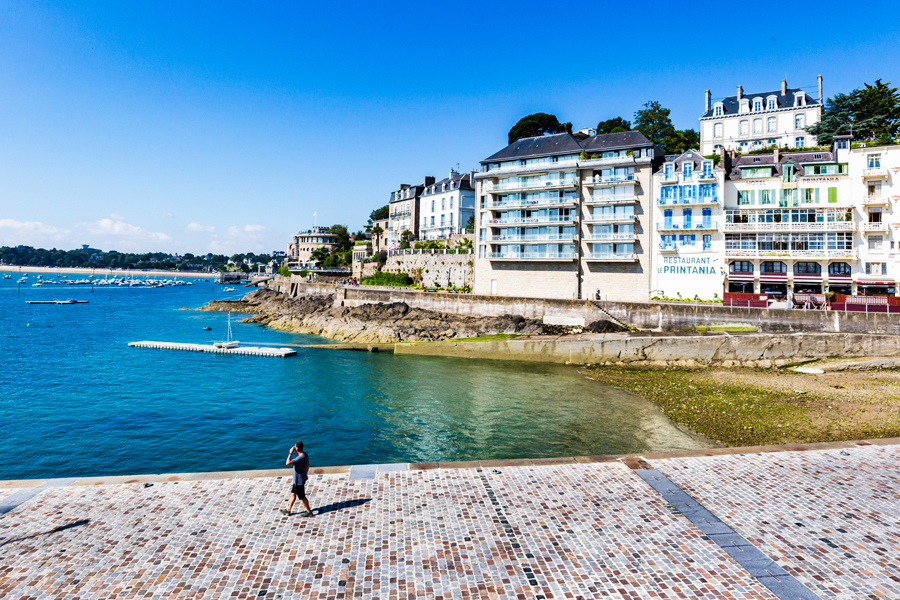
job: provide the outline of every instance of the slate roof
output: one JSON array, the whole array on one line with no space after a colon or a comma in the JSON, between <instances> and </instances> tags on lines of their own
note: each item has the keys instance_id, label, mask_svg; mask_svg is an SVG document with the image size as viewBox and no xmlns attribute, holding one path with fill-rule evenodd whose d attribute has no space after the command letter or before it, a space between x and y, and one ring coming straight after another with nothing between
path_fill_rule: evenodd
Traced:
<instances>
[{"instance_id":1,"label":"slate roof","mask_svg":"<svg viewBox=\"0 0 900 600\"><path fill-rule=\"evenodd\" d=\"M581 142L569 133L554 134L520 139L491 156L481 161L482 164L506 160L540 156L547 156L563 154L579 153L583 150L588 152L600 150L635 147L652 146L652 142L637 130L623 133L606 134L588 137Z\"/></svg>"},{"instance_id":2,"label":"slate roof","mask_svg":"<svg viewBox=\"0 0 900 600\"><path fill-rule=\"evenodd\" d=\"M665 162L673 162L676 166L676 170L685 163L692 163L695 171L698 172L702 169L702 163L710 159L705 159L698 149L693 149L692 150L688 150L677 156L672 160L668 160Z\"/></svg>"},{"instance_id":3,"label":"slate roof","mask_svg":"<svg viewBox=\"0 0 900 600\"><path fill-rule=\"evenodd\" d=\"M434 194L444 193L447 191L455 191L456 189L474 191L473 187L470 180L471 173L466 172L457 174L452 177L445 178L434 183L433 186L426 186L421 195L426 196ZM442 187L445 183L449 185L447 190L442 191ZM458 187L452 187L448 184L452 182L458 185ZM433 189L435 191L428 191Z\"/></svg>"},{"instance_id":4,"label":"slate roof","mask_svg":"<svg viewBox=\"0 0 900 600\"><path fill-rule=\"evenodd\" d=\"M814 152L780 153L777 165L772 154L748 155L737 158L732 167L732 171L729 175L730 180L741 180L741 167L759 167L774 166L775 176L779 177L783 174L784 164L789 161L793 163L794 172L798 176L804 176L804 163L825 163L835 161L831 151Z\"/></svg>"},{"instance_id":5,"label":"slate roof","mask_svg":"<svg viewBox=\"0 0 900 600\"><path fill-rule=\"evenodd\" d=\"M776 96L776 107L779 109L792 108L794 104L794 92L804 91L799 88L788 88L783 96L780 89L768 92L742 94L742 98L750 99L751 109L754 98L761 98L763 101L764 112L766 112L765 106L768 97L773 95ZM728 116L738 114L739 112L740 103L736 95L726 97L721 101L723 105L723 115ZM807 94L806 97L806 107L821 106L821 101ZM700 118L712 117L714 114L714 105L718 102L712 102L710 110L704 113Z\"/></svg>"}]
</instances>

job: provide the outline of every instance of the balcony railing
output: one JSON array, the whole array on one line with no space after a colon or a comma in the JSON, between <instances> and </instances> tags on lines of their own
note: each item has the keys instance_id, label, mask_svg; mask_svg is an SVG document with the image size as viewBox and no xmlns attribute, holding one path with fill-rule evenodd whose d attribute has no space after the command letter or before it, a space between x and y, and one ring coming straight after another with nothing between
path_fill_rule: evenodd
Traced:
<instances>
[{"instance_id":1,"label":"balcony railing","mask_svg":"<svg viewBox=\"0 0 900 600\"><path fill-rule=\"evenodd\" d=\"M623 261L628 261L636 259L634 253L591 253L586 255L587 260L593 260L614 261L618 260Z\"/></svg>"},{"instance_id":2,"label":"balcony railing","mask_svg":"<svg viewBox=\"0 0 900 600\"><path fill-rule=\"evenodd\" d=\"M575 178L571 179L565 179L544 181L526 182L502 183L492 184L494 183L488 183L483 186L484 191L489 192L511 190L540 189L555 187L575 187L576 183Z\"/></svg>"},{"instance_id":3,"label":"balcony railing","mask_svg":"<svg viewBox=\"0 0 900 600\"><path fill-rule=\"evenodd\" d=\"M609 196L599 197L587 196L584 200L584 204L611 204L632 203L638 199L633 196L626 197L624 196Z\"/></svg>"},{"instance_id":4,"label":"balcony railing","mask_svg":"<svg viewBox=\"0 0 900 600\"><path fill-rule=\"evenodd\" d=\"M724 223L724 231L852 231L856 229L856 224L851 221L843 221L839 222L818 222L812 223L808 222L772 223Z\"/></svg>"},{"instance_id":5,"label":"balcony railing","mask_svg":"<svg viewBox=\"0 0 900 600\"><path fill-rule=\"evenodd\" d=\"M661 231L664 230L718 230L718 222L703 219L695 220L671 220L667 219L660 223L656 223L656 229Z\"/></svg>"},{"instance_id":6,"label":"balcony railing","mask_svg":"<svg viewBox=\"0 0 900 600\"><path fill-rule=\"evenodd\" d=\"M512 260L573 260L576 256L574 252L567 253L537 252L526 252L522 253L488 253L487 256L489 259Z\"/></svg>"},{"instance_id":7,"label":"balcony railing","mask_svg":"<svg viewBox=\"0 0 900 600\"><path fill-rule=\"evenodd\" d=\"M713 172L705 173L702 172L697 174L697 179L700 181L715 181L716 177Z\"/></svg>"},{"instance_id":8,"label":"balcony railing","mask_svg":"<svg viewBox=\"0 0 900 600\"><path fill-rule=\"evenodd\" d=\"M406 210L408 211L403 211L391 213L390 216L391 218L395 218L412 215L411 214L411 210Z\"/></svg>"},{"instance_id":9,"label":"balcony railing","mask_svg":"<svg viewBox=\"0 0 900 600\"><path fill-rule=\"evenodd\" d=\"M782 257L786 258L801 257L855 258L855 254L853 249L837 250L816 249L810 250L777 250L767 249L759 250L755 248L730 248L726 247L725 254L730 257L744 257L777 258Z\"/></svg>"},{"instance_id":10,"label":"balcony railing","mask_svg":"<svg viewBox=\"0 0 900 600\"><path fill-rule=\"evenodd\" d=\"M636 237L634 232L629 233L596 233L586 236L585 239L592 241L613 241L632 240Z\"/></svg>"},{"instance_id":11,"label":"balcony railing","mask_svg":"<svg viewBox=\"0 0 900 600\"><path fill-rule=\"evenodd\" d=\"M504 202L493 202L488 204L488 207L492 209L502 208L525 207L529 207L543 205L573 204L577 202L577 198L573 197L565 197L563 198L551 198L532 200L508 200Z\"/></svg>"},{"instance_id":12,"label":"balcony railing","mask_svg":"<svg viewBox=\"0 0 900 600\"><path fill-rule=\"evenodd\" d=\"M866 196L863 200L863 204L867 206L887 206L887 197L880 195L872 195L870 196Z\"/></svg>"},{"instance_id":13,"label":"balcony railing","mask_svg":"<svg viewBox=\"0 0 900 600\"><path fill-rule=\"evenodd\" d=\"M634 214L618 215L613 214L609 215L603 215L589 214L585 219L587 222L621 222L634 221L636 217Z\"/></svg>"},{"instance_id":14,"label":"balcony railing","mask_svg":"<svg viewBox=\"0 0 900 600\"><path fill-rule=\"evenodd\" d=\"M884 222L864 222L860 224L860 231L867 232L883 232L887 230L887 224Z\"/></svg>"},{"instance_id":15,"label":"balcony railing","mask_svg":"<svg viewBox=\"0 0 900 600\"><path fill-rule=\"evenodd\" d=\"M675 243L671 242L660 242L659 245L660 251L667 252L676 251L677 247Z\"/></svg>"},{"instance_id":16,"label":"balcony railing","mask_svg":"<svg viewBox=\"0 0 900 600\"><path fill-rule=\"evenodd\" d=\"M635 181L635 174L626 174L624 175L596 176L585 178L584 182L590 185L614 183L626 183Z\"/></svg>"},{"instance_id":17,"label":"balcony railing","mask_svg":"<svg viewBox=\"0 0 900 600\"><path fill-rule=\"evenodd\" d=\"M536 217L519 217L495 219L488 220L488 224L492 225L513 224L547 223L565 223L574 222L577 217L571 216L540 216Z\"/></svg>"},{"instance_id":18,"label":"balcony railing","mask_svg":"<svg viewBox=\"0 0 900 600\"><path fill-rule=\"evenodd\" d=\"M703 251L710 251L712 248L712 243L703 243L702 246Z\"/></svg>"},{"instance_id":19,"label":"balcony railing","mask_svg":"<svg viewBox=\"0 0 900 600\"><path fill-rule=\"evenodd\" d=\"M882 167L878 167L876 168L867 168L863 170L863 178L887 178L887 169Z\"/></svg>"},{"instance_id":20,"label":"balcony railing","mask_svg":"<svg viewBox=\"0 0 900 600\"><path fill-rule=\"evenodd\" d=\"M659 173L659 182L662 184L673 184L678 182L678 177L677 173L668 174L664 173Z\"/></svg>"},{"instance_id":21,"label":"balcony railing","mask_svg":"<svg viewBox=\"0 0 900 600\"><path fill-rule=\"evenodd\" d=\"M570 234L555 234L533 235L505 235L489 236L489 240L493 242L541 242L564 241L574 241L575 237L574 233Z\"/></svg>"},{"instance_id":22,"label":"balcony railing","mask_svg":"<svg viewBox=\"0 0 900 600\"><path fill-rule=\"evenodd\" d=\"M658 198L657 203L659 205L665 206L670 205L707 205L718 204L719 200L717 196L703 196L705 197L691 198L684 198L674 199Z\"/></svg>"}]
</instances>

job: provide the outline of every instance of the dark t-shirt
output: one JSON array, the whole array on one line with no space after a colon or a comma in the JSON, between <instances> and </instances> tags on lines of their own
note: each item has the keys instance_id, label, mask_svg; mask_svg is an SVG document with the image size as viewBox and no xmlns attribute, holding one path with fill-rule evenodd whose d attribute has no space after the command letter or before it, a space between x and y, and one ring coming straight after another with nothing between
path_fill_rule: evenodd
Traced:
<instances>
[{"instance_id":1,"label":"dark t-shirt","mask_svg":"<svg viewBox=\"0 0 900 600\"><path fill-rule=\"evenodd\" d=\"M293 466L293 485L304 485L308 479L309 461L308 453L302 452L291 461Z\"/></svg>"}]
</instances>

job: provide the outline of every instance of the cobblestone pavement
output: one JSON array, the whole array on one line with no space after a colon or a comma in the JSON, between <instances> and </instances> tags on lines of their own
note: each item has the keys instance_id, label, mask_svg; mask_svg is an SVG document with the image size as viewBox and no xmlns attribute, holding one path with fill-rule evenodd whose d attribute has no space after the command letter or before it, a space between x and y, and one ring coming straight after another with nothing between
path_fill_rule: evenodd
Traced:
<instances>
[{"instance_id":1,"label":"cobblestone pavement","mask_svg":"<svg viewBox=\"0 0 900 600\"><path fill-rule=\"evenodd\" d=\"M774 599L753 578L619 462L548 466L410 471L378 475L374 480L352 481L345 475L315 475L308 486L313 506L324 512L311 519L280 515L290 480L278 477L192 482L51 488L0 518L0 597L9 599L38 598L384 598L388 599L543 598Z\"/></svg>"},{"instance_id":2,"label":"cobblestone pavement","mask_svg":"<svg viewBox=\"0 0 900 600\"><path fill-rule=\"evenodd\" d=\"M723 521L750 541L803 584L822 598L900 598L900 446L865 446L850 449L652 460L652 464Z\"/></svg>"}]
</instances>

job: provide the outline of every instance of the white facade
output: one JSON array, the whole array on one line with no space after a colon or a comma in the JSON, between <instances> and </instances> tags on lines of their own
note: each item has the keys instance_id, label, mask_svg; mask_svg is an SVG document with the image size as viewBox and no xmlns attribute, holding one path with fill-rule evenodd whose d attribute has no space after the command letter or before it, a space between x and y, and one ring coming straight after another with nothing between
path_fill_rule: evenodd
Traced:
<instances>
[{"instance_id":1,"label":"white facade","mask_svg":"<svg viewBox=\"0 0 900 600\"><path fill-rule=\"evenodd\" d=\"M399 243L402 231L409 230L415 234L416 219L418 210L418 196L421 190L420 186L409 186L404 184L399 191L392 192L389 207L389 215L388 228L386 234L388 244Z\"/></svg>"},{"instance_id":2,"label":"white facade","mask_svg":"<svg viewBox=\"0 0 900 600\"><path fill-rule=\"evenodd\" d=\"M420 198L420 240L448 239L453 234L465 233L465 228L469 220L475 214L475 193L472 174L461 175L452 170L448 178L426 187Z\"/></svg>"},{"instance_id":3,"label":"white facade","mask_svg":"<svg viewBox=\"0 0 900 600\"><path fill-rule=\"evenodd\" d=\"M650 297L721 299L723 292L722 284L724 271L723 203L725 170L721 167L716 167L713 160L704 159L697 150L690 150L663 165L653 176L653 193L654 255Z\"/></svg>"},{"instance_id":4,"label":"white facade","mask_svg":"<svg viewBox=\"0 0 900 600\"><path fill-rule=\"evenodd\" d=\"M740 149L747 152L774 145L778 147L811 147L816 145L816 139L805 130L820 120L822 111L821 80L820 75L819 98L813 98L801 89L788 89L784 80L781 90L745 95L739 85L737 95L711 103L708 90L704 115L700 119L700 153L707 155L717 152L721 148L728 150Z\"/></svg>"}]
</instances>

